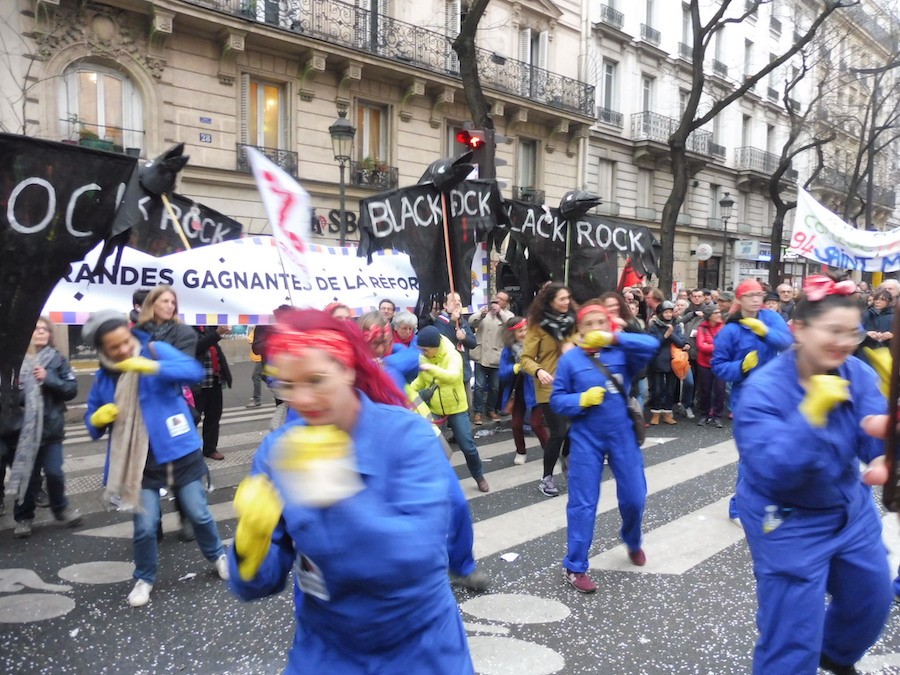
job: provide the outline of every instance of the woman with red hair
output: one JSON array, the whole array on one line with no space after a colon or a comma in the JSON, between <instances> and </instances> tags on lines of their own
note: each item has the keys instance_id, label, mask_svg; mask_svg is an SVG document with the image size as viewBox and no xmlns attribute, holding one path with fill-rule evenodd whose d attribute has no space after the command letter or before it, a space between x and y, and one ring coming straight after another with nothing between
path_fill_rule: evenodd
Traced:
<instances>
[{"instance_id":1,"label":"woman with red hair","mask_svg":"<svg viewBox=\"0 0 900 675\"><path fill-rule=\"evenodd\" d=\"M619 509L623 522L621 533L633 565L645 565L646 558L641 546L641 525L647 490L643 459L628 409L628 388L635 374L644 368L657 351L659 344L653 336L619 331L600 299L586 302L577 313L577 330L580 336L579 347L563 354L556 370L550 402L554 412L571 418L567 516L567 554L563 561L565 580L581 593L592 593L597 587L588 575L588 555L593 535L604 462L608 461L616 481Z\"/></svg>"},{"instance_id":2,"label":"woman with red hair","mask_svg":"<svg viewBox=\"0 0 900 675\"><path fill-rule=\"evenodd\" d=\"M267 345L267 361L274 365L280 396L299 417L267 436L255 455L250 477L240 484L233 503L239 519L229 561L233 576L232 590L245 601L279 593L293 569L297 628L286 673L366 673L370 672L473 673L462 622L446 577L448 513L446 460L428 421L406 408L406 398L369 355L365 339L354 322L336 320L317 310L295 310L282 317Z\"/></svg>"}]
</instances>

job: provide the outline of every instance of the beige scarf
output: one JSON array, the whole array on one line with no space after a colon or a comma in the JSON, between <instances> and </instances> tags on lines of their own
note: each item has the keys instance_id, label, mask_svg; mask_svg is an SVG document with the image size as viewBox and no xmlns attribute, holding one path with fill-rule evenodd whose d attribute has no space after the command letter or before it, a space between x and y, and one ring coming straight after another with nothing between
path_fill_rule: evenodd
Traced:
<instances>
[{"instance_id":1,"label":"beige scarf","mask_svg":"<svg viewBox=\"0 0 900 675\"><path fill-rule=\"evenodd\" d=\"M105 489L102 496L102 501L108 510L140 510L142 478L149 449L149 440L139 401L139 386L140 374L133 372L124 372L119 375L115 390L114 402L119 410L111 434L108 475ZM101 365L109 370L116 371L115 364L101 354L100 359ZM140 355L141 346L136 337L133 341L133 356Z\"/></svg>"}]
</instances>

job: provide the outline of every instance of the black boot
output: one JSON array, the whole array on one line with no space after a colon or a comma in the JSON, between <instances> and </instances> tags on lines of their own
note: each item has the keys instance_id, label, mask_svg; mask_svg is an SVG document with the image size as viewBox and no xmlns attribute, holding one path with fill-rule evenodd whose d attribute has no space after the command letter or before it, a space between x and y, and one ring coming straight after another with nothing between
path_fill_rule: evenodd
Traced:
<instances>
[{"instance_id":1,"label":"black boot","mask_svg":"<svg viewBox=\"0 0 900 675\"><path fill-rule=\"evenodd\" d=\"M705 426L713 420L709 417L700 417L698 422L698 426Z\"/></svg>"},{"instance_id":2,"label":"black boot","mask_svg":"<svg viewBox=\"0 0 900 675\"><path fill-rule=\"evenodd\" d=\"M859 675L859 671L855 669L854 665L840 665L836 663L824 653L820 653L820 662L819 664L821 668L836 675Z\"/></svg>"}]
</instances>

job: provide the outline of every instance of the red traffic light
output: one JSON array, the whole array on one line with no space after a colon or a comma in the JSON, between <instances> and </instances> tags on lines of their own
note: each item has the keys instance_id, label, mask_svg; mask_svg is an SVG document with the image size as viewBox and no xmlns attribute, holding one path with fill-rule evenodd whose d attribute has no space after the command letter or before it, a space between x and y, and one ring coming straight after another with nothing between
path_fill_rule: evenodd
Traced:
<instances>
[{"instance_id":1,"label":"red traffic light","mask_svg":"<svg viewBox=\"0 0 900 675\"><path fill-rule=\"evenodd\" d=\"M459 130L456 135L456 141L461 144L474 151L482 148L485 144L484 132L479 130Z\"/></svg>"}]
</instances>

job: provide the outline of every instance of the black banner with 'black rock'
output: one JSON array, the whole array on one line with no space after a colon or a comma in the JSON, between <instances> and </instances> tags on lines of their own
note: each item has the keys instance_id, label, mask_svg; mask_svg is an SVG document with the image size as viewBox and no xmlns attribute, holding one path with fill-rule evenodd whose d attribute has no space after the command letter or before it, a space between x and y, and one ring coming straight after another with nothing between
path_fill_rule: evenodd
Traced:
<instances>
[{"instance_id":1,"label":"black banner with 'black rock'","mask_svg":"<svg viewBox=\"0 0 900 675\"><path fill-rule=\"evenodd\" d=\"M581 217L571 224L572 239L569 264L569 286L575 299L580 302L617 288L618 257L631 257L635 268L641 274L658 274L658 262L661 246L647 227L632 224L608 217L589 214ZM523 298L530 300L542 283L548 280L564 281L566 254L566 240L571 226L560 216L558 209L516 201L506 201L507 218L500 223L500 231L511 235L505 259L519 279Z\"/></svg>"},{"instance_id":2,"label":"black banner with 'black rock'","mask_svg":"<svg viewBox=\"0 0 900 675\"><path fill-rule=\"evenodd\" d=\"M419 280L420 290L417 312L430 305L430 300L450 291L443 231L443 209L441 193L430 183L390 191L360 201L360 238L359 255L371 258L373 252L386 249L394 249L408 253L413 268ZM485 241L504 214L503 204L495 182L473 180L462 182L446 193L446 206L448 214L450 247L454 284L464 306L470 303L472 290L471 267L477 242Z\"/></svg>"}]
</instances>

